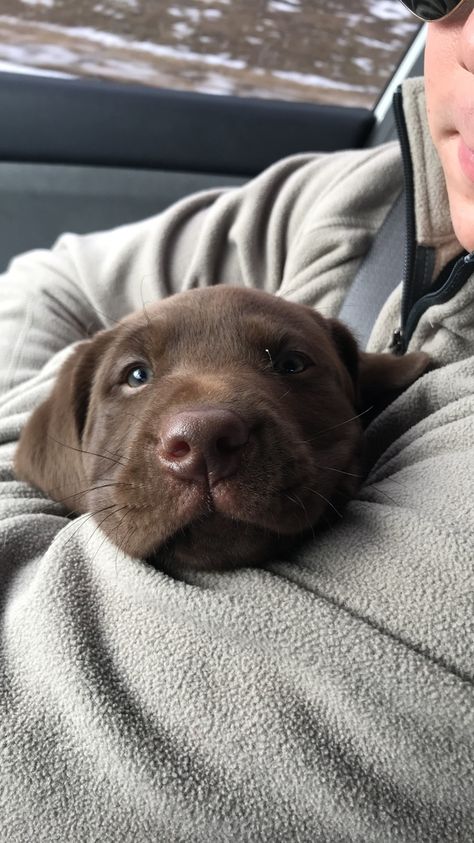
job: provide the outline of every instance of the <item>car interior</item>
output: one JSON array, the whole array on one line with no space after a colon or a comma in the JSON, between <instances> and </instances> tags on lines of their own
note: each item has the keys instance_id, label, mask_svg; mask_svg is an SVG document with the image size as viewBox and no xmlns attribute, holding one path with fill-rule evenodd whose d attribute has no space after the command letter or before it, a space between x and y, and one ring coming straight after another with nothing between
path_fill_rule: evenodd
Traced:
<instances>
[{"instance_id":1,"label":"car interior","mask_svg":"<svg viewBox=\"0 0 474 843\"><path fill-rule=\"evenodd\" d=\"M421 27L374 108L252 98L153 88L149 86L83 78L68 79L21 72L0 72L0 106L3 127L0 136L0 265L3 272L12 256L32 248L50 247L63 231L83 233L105 229L152 216L187 194L216 186L238 186L284 156L304 152L327 152L348 148L362 148L387 141L397 136L390 104L393 92L404 77L422 74L424 33Z\"/></svg>"}]
</instances>

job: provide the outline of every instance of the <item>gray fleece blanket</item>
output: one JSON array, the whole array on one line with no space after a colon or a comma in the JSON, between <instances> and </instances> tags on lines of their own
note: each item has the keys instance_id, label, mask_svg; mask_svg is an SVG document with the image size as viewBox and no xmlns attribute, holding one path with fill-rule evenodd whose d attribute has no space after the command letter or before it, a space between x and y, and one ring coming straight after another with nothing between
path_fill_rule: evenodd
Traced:
<instances>
[{"instance_id":1,"label":"gray fleece blanket","mask_svg":"<svg viewBox=\"0 0 474 843\"><path fill-rule=\"evenodd\" d=\"M368 438L374 464L367 482L339 525L312 541L290 561L276 560L264 569L205 574L189 572L180 582L118 552L86 515L70 522L62 509L12 477L11 458L26 411L51 378L55 363L28 384L12 391L1 410L0 488L1 532L0 839L6 843L153 841L269 841L378 841L471 841L473 832L473 758L472 563L474 556L472 517L474 426L474 372L472 358L425 376L373 423Z\"/></svg>"}]
</instances>

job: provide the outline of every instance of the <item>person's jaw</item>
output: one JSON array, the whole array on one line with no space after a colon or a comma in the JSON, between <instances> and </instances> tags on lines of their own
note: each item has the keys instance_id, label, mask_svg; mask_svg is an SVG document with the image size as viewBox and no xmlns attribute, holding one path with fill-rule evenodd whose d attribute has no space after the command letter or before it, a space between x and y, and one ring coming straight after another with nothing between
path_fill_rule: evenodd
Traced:
<instances>
[{"instance_id":1,"label":"person's jaw","mask_svg":"<svg viewBox=\"0 0 474 843\"><path fill-rule=\"evenodd\" d=\"M428 117L431 135L443 168L448 195L453 226L457 238L463 247L469 251L474 251L474 16L471 3L465 3L448 19L429 25L425 57L425 82Z\"/></svg>"}]
</instances>

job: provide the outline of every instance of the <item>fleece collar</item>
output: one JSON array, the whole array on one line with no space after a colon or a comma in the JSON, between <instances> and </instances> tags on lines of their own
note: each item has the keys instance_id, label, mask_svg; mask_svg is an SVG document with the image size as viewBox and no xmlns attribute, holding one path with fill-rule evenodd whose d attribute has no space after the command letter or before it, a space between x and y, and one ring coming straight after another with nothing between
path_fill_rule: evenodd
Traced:
<instances>
[{"instance_id":1,"label":"fleece collar","mask_svg":"<svg viewBox=\"0 0 474 843\"><path fill-rule=\"evenodd\" d=\"M440 159L432 141L428 125L423 78L407 79L402 86L403 106L413 169L415 224L416 238L418 245L435 249L436 254L434 272L435 279L447 263L462 251L462 247L455 236L452 226L446 185Z\"/></svg>"}]
</instances>

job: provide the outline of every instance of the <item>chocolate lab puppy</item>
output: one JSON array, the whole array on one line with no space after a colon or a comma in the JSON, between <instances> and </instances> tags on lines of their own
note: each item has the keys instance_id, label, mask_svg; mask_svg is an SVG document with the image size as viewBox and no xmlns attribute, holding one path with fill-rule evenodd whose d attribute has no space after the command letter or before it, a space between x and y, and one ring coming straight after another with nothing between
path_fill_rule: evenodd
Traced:
<instances>
[{"instance_id":1,"label":"chocolate lab puppy","mask_svg":"<svg viewBox=\"0 0 474 843\"><path fill-rule=\"evenodd\" d=\"M33 412L21 436L15 462L16 474L78 513L91 512L111 541L128 554L166 566L175 563L215 568L258 563L287 550L295 541L340 515L342 507L361 483L364 419L377 403L402 391L426 370L430 359L421 352L398 357L360 352L350 332L337 320L324 318L310 307L294 304L260 291L220 286L178 294L131 315L115 326L78 345L65 363L49 398Z\"/></svg>"}]
</instances>

